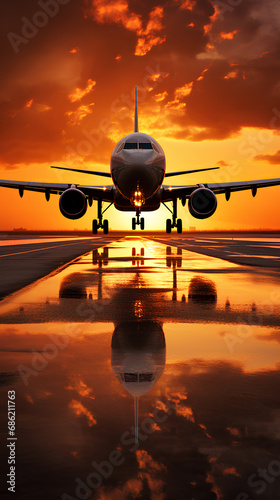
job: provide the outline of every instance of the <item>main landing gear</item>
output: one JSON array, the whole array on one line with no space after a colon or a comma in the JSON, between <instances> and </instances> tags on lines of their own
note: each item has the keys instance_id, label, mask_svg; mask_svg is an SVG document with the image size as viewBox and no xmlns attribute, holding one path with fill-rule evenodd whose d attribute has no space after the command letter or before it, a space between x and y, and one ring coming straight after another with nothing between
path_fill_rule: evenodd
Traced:
<instances>
[{"instance_id":1,"label":"main landing gear","mask_svg":"<svg viewBox=\"0 0 280 500\"><path fill-rule=\"evenodd\" d=\"M107 219L103 219L103 215L108 208L113 204L111 203L107 206L105 210L102 211L102 200L98 199L97 215L98 219L99 220L95 219L92 221L92 230L93 234L97 234L99 228L103 229L104 234L108 234L109 228L109 224Z\"/></svg>"},{"instance_id":2,"label":"main landing gear","mask_svg":"<svg viewBox=\"0 0 280 500\"><path fill-rule=\"evenodd\" d=\"M170 211L172 215L172 219L167 219L166 222L166 233L171 233L172 228L176 227L178 235L182 233L182 219L177 219L177 198L175 198L171 201L173 205L172 210L164 203L165 207Z\"/></svg>"},{"instance_id":3,"label":"main landing gear","mask_svg":"<svg viewBox=\"0 0 280 500\"><path fill-rule=\"evenodd\" d=\"M145 222L143 217L140 217L140 211L136 211L136 217L133 217L132 220L132 230L135 230L137 225L140 225L141 230L144 230Z\"/></svg>"}]
</instances>

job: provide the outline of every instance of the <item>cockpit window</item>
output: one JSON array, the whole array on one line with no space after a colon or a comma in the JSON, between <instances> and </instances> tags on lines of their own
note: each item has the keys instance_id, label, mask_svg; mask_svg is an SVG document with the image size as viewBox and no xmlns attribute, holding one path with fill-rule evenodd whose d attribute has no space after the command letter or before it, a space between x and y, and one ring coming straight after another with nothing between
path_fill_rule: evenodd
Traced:
<instances>
[{"instance_id":1,"label":"cockpit window","mask_svg":"<svg viewBox=\"0 0 280 500\"><path fill-rule=\"evenodd\" d=\"M154 374L152 373L140 373L139 376L139 382L150 382L154 380Z\"/></svg>"},{"instance_id":2,"label":"cockpit window","mask_svg":"<svg viewBox=\"0 0 280 500\"><path fill-rule=\"evenodd\" d=\"M137 149L138 147L137 143L125 143L124 148L125 149Z\"/></svg>"},{"instance_id":3,"label":"cockpit window","mask_svg":"<svg viewBox=\"0 0 280 500\"><path fill-rule=\"evenodd\" d=\"M149 382L153 381L155 377L155 373L139 373L141 374L133 373L125 373L120 375L123 381L128 382Z\"/></svg>"},{"instance_id":4,"label":"cockpit window","mask_svg":"<svg viewBox=\"0 0 280 500\"><path fill-rule=\"evenodd\" d=\"M141 149L145 149L145 150L149 149L153 149L152 144L150 143L139 143L139 148Z\"/></svg>"},{"instance_id":5,"label":"cockpit window","mask_svg":"<svg viewBox=\"0 0 280 500\"><path fill-rule=\"evenodd\" d=\"M124 373L124 381L127 382L137 382L137 373Z\"/></svg>"}]
</instances>

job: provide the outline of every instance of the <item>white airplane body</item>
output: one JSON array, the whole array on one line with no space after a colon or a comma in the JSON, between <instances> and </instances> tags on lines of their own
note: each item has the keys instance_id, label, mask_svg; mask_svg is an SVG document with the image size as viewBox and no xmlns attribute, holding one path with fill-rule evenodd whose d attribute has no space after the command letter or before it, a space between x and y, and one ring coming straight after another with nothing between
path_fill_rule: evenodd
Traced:
<instances>
[{"instance_id":1,"label":"white airplane body","mask_svg":"<svg viewBox=\"0 0 280 500\"><path fill-rule=\"evenodd\" d=\"M170 233L172 228L176 227L178 233L182 233L182 220L177 218L177 199L181 200L183 206L188 202L189 211L194 218L204 219L213 215L217 207L217 194L224 193L228 201L232 192L251 189L253 197L255 196L258 188L280 185L280 178L247 181L243 182L211 183L196 184L176 187L167 186L162 183L166 177L217 169L217 167L166 173L166 163L164 151L158 142L149 135L139 132L138 125L137 86L135 92L135 105L134 132L121 139L115 147L111 155L110 172L103 172L61 167L51 167L55 168L111 178L114 183L108 186L97 187L89 185L53 183L46 183L0 180L0 186L18 189L21 198L25 190L43 192L48 202L51 194L60 194L59 207L62 214L68 219L79 219L86 213L88 206L92 205L92 200L98 200L97 219L93 219L93 234L97 234L98 228L102 228L105 234L108 234L109 221L103 218L103 213L108 209L102 210L102 202L108 202L110 207L113 203L115 208L121 211L135 212L136 217L132 217L132 230L136 229L137 224L144 230L144 218L140 216L141 212L158 210L162 202L170 211L173 218L166 221L166 232ZM164 203L172 201L172 210Z\"/></svg>"}]
</instances>

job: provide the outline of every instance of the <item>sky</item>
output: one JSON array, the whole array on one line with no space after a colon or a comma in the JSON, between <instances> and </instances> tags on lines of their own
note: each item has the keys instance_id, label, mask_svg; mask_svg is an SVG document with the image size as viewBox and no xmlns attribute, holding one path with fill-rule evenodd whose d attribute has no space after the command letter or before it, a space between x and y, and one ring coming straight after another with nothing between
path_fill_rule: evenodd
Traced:
<instances>
[{"instance_id":1,"label":"sky","mask_svg":"<svg viewBox=\"0 0 280 500\"><path fill-rule=\"evenodd\" d=\"M76 183L101 185L102 178L50 169L50 165L109 171L110 157L115 144L125 135L133 131L133 92L136 84L139 90L139 129L155 138L165 150L168 171L220 166L219 170L179 177L171 177L174 185L273 178L279 177L280 149L280 6L277 0L169 0L165 1L121 0L44 0L24 2L13 0L7 3L2 1L1 33L0 136L0 178L13 180ZM259 190L255 199L249 192L234 193L228 203L223 195L218 195L218 208L211 218L201 221L190 216L187 206L178 208L185 230L194 225L198 229L279 229L279 204L280 186ZM58 196L52 196L48 204L42 194L26 192L21 200L17 191L0 188L1 230L23 227L30 229L89 229L96 214L96 203L81 219L74 221L64 218L58 209ZM107 212L111 229L130 229L132 214L119 212L112 207ZM158 211L144 214L147 229L164 229L169 213L164 207Z\"/></svg>"}]
</instances>

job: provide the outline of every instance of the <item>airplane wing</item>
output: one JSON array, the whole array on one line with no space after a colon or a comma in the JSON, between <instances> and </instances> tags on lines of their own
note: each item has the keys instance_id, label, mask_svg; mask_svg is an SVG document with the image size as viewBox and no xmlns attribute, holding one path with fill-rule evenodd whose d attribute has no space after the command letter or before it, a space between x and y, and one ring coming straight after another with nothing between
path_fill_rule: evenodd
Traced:
<instances>
[{"instance_id":1,"label":"airplane wing","mask_svg":"<svg viewBox=\"0 0 280 500\"><path fill-rule=\"evenodd\" d=\"M201 187L209 188L213 193L218 194L225 193L227 199L229 199L231 192L240 191L251 189L254 197L256 195L257 189L265 187L274 186L280 185L280 178L276 178L274 179L255 180L249 181L237 182L215 183L208 183L191 185L179 186L172 186L164 185L163 190L162 201L171 201L175 198L189 198L193 191Z\"/></svg>"},{"instance_id":2,"label":"airplane wing","mask_svg":"<svg viewBox=\"0 0 280 500\"><path fill-rule=\"evenodd\" d=\"M64 167L51 166L51 168L62 170L72 171L76 172L83 173L100 176L106 177L110 177L111 179L111 174L108 172L92 171L81 169L68 168Z\"/></svg>"},{"instance_id":3,"label":"airplane wing","mask_svg":"<svg viewBox=\"0 0 280 500\"><path fill-rule=\"evenodd\" d=\"M92 199L101 199L106 202L112 202L114 198L113 193L113 185L105 186L93 186L67 183L51 183L29 182L9 180L0 180L0 187L5 187L9 188L18 189L21 197L23 196L24 191L31 191L44 193L47 199L49 199L50 194L60 194L72 186L73 186L83 192L84 194Z\"/></svg>"},{"instance_id":4,"label":"airplane wing","mask_svg":"<svg viewBox=\"0 0 280 500\"><path fill-rule=\"evenodd\" d=\"M206 168L191 170L179 171L173 172L169 172L165 173L165 177L168 177L180 175L192 173L196 173L198 172L212 170L221 168L219 167L212 167L210 168ZM54 168L56 167L51 167ZM57 166L56 168L58 168Z\"/></svg>"}]
</instances>

